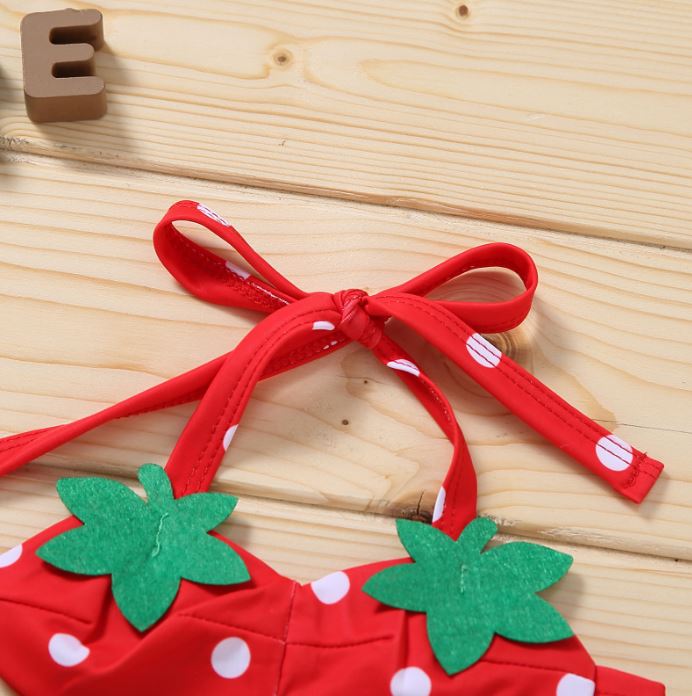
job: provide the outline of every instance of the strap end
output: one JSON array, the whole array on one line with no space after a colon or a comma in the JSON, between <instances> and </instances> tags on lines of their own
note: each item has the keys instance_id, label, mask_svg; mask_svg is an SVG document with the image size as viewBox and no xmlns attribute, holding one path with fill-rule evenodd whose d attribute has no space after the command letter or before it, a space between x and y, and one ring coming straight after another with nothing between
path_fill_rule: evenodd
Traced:
<instances>
[{"instance_id":1,"label":"strap end","mask_svg":"<svg viewBox=\"0 0 692 696\"><path fill-rule=\"evenodd\" d=\"M661 462L647 456L645 453L637 452L632 465L633 472L627 483L622 487L616 487L626 498L638 504L642 502L648 494L658 479L665 466Z\"/></svg>"}]
</instances>

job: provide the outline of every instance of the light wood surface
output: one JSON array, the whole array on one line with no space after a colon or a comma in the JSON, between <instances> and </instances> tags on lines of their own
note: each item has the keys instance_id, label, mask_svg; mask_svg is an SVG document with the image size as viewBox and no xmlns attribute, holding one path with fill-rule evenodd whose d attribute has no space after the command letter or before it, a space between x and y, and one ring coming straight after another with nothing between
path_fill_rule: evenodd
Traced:
<instances>
[{"instance_id":1,"label":"light wood surface","mask_svg":"<svg viewBox=\"0 0 692 696\"><path fill-rule=\"evenodd\" d=\"M103 0L107 46L96 59L109 91L109 115L100 121L34 126L23 108L18 26L23 13L65 6L48 0L0 1L0 338L0 433L12 433L76 419L230 350L259 317L208 305L184 293L158 262L151 246L152 227L171 203L181 198L200 200L224 215L281 271L305 290L380 289L395 285L467 247L497 239L523 245L539 264L540 285L532 313L520 328L491 338L500 348L584 412L667 465L662 478L641 507L625 502L522 424L429 347L398 325L391 330L450 398L467 437L479 476L479 510L497 520L504 534L539 539L575 555L575 569L551 594L597 662L662 680L672 695L692 694L692 272L691 238L692 4L686 0L656 3L470 0L468 17L457 15L458 2L376 0L358 3L257 0ZM229 534L282 573L308 582L332 570L401 555L392 518L430 512L451 451L440 432L416 401L359 345L260 385L214 484L242 498ZM131 480L139 463L164 462L193 407L185 406L110 424L0 481L0 552L65 515L53 485L59 476L90 471ZM446 285L437 296L485 300L508 297L518 285L506 274L487 270ZM186 233L225 254L216 241L188 227Z\"/></svg>"},{"instance_id":2,"label":"light wood surface","mask_svg":"<svg viewBox=\"0 0 692 696\"><path fill-rule=\"evenodd\" d=\"M0 61L3 70L1 131L11 148L228 181L332 195L572 231L690 248L692 147L692 15L688 1L468 0L468 16L458 16L459 0L319 0L175 0L101 0L107 45L97 56L98 71L108 83L109 115L102 120L78 124L31 125L24 114L17 26L24 12L64 7L62 0L6 0L0 3Z\"/></svg>"}]
</instances>

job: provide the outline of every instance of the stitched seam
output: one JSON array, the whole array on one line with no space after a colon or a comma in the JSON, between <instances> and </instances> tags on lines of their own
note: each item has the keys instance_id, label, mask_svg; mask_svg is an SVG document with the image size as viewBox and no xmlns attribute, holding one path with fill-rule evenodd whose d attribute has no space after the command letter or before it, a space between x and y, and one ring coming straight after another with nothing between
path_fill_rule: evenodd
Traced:
<instances>
[{"instance_id":1,"label":"stitched seam","mask_svg":"<svg viewBox=\"0 0 692 696\"><path fill-rule=\"evenodd\" d=\"M292 585L292 591L287 619L284 633L283 642L284 646L281 657L277 677L275 694L278 696L284 671L287 655L288 639L297 590L297 584Z\"/></svg>"},{"instance_id":2,"label":"stitched seam","mask_svg":"<svg viewBox=\"0 0 692 696\"><path fill-rule=\"evenodd\" d=\"M338 649L354 647L394 639L392 635L379 636L374 638L351 642L330 645L300 641L289 641L288 636L291 619L295 603L296 589L294 584L289 608L289 612L283 637L273 635L229 623L202 617L191 613L177 614L176 617L189 618L227 627L279 641L285 644L281 659L277 679L277 695L281 684L281 680L286 659L287 647L290 646L314 648L318 650L327 649ZM564 670L518 662L494 659L485 657L482 662L502 665L513 666L540 671L563 672ZM604 696L624 696L626 695L613 692L606 692L598 691Z\"/></svg>"},{"instance_id":3,"label":"stitched seam","mask_svg":"<svg viewBox=\"0 0 692 696\"><path fill-rule=\"evenodd\" d=\"M456 450L453 455L453 459L449 467L452 471L452 476L454 480L453 488L450 498L450 524L453 530L456 530L456 506L455 502L458 500L459 490L461 483L461 474L458 464L459 462L456 456ZM427 381L423 382L428 388L440 405L453 428L456 425L457 430L460 430L457 421L453 422L447 409L433 387L432 383L427 376L424 376ZM441 516L444 517L446 510L443 509ZM474 501L474 508L477 502ZM442 517L439 521L442 523ZM454 448L454 443L451 444Z\"/></svg>"},{"instance_id":4,"label":"stitched seam","mask_svg":"<svg viewBox=\"0 0 692 696\"><path fill-rule=\"evenodd\" d=\"M289 301L276 295L268 288L264 287L251 276L243 281L240 281L248 284L247 285L269 297L275 300L283 306L284 305L289 304Z\"/></svg>"},{"instance_id":5,"label":"stitched seam","mask_svg":"<svg viewBox=\"0 0 692 696\"><path fill-rule=\"evenodd\" d=\"M59 426L51 426L44 429L34 430L20 433L3 438L3 442L6 443L12 442L13 444L6 446L0 446L0 453L4 453L4 452L15 448L27 443L17 443L16 440L25 439L33 437L35 438L55 427L61 427Z\"/></svg>"},{"instance_id":6,"label":"stitched seam","mask_svg":"<svg viewBox=\"0 0 692 696\"><path fill-rule=\"evenodd\" d=\"M517 327L523 320L526 317L527 311L521 311L503 323L499 324L485 325L480 330L487 333L501 333ZM379 299L396 302L403 301L399 295L388 295L384 293L380 293L373 296L374 299ZM436 300L431 300L418 296L419 299L434 303ZM463 321L450 310L445 310L450 312L457 320ZM449 277L446 282L460 274L455 274ZM466 270L473 270L472 267Z\"/></svg>"},{"instance_id":7,"label":"stitched seam","mask_svg":"<svg viewBox=\"0 0 692 696\"><path fill-rule=\"evenodd\" d=\"M174 245L180 247L183 252L188 252L201 261L212 273L218 280L238 282L238 279L236 275L229 276L225 265L219 257L194 243L179 231L171 222L167 228L170 240Z\"/></svg>"},{"instance_id":8,"label":"stitched seam","mask_svg":"<svg viewBox=\"0 0 692 696\"><path fill-rule=\"evenodd\" d=\"M521 662L502 660L485 657L482 658L482 662L493 664L513 666L541 671L545 671L556 672L564 674L565 670L560 668L540 666ZM584 678L590 678L589 676Z\"/></svg>"},{"instance_id":9,"label":"stitched seam","mask_svg":"<svg viewBox=\"0 0 692 696\"><path fill-rule=\"evenodd\" d=\"M286 335L291 332L291 329L284 330L286 326L293 323L293 317L289 319L276 329L272 335L265 342L262 352L258 351L250 361L255 363L251 373L248 377L238 402L230 417L226 417L225 413L228 408L237 389L241 388L241 380L238 381L226 401L221 413L214 426L203 451L205 453L212 441L220 422L228 423L234 421L247 394L251 391L258 380L258 374L261 368L261 364L265 354L270 353L274 346L278 342ZM219 441L216 447L207 459L207 463L200 478L205 479L213 461L217 458L223 442ZM292 328L298 329L303 326L309 325L312 321L306 321L295 324ZM314 314L313 310L296 315L295 319L305 316ZM198 462L203 458L199 455Z\"/></svg>"},{"instance_id":10,"label":"stitched seam","mask_svg":"<svg viewBox=\"0 0 692 696\"><path fill-rule=\"evenodd\" d=\"M196 473L202 460L206 455L221 422L228 422L229 418L225 413L240 387L244 378L246 378L246 384L243 389L239 404L244 400L249 385L250 389L257 380L256 376L266 353L273 348L273 344L289 332L284 330L287 325L304 316L314 314L316 310L310 310L289 318L276 328L272 334L266 339L262 347L255 352L248 362L248 368L254 364L251 375L248 369L242 371L227 398L214 424L207 440L189 474L184 488L183 495L188 491L192 480ZM220 440L217 446L208 459L207 463L201 474L201 479L204 480L222 445ZM307 321L294 326L296 329L311 322ZM237 408L230 416L231 421L237 412Z\"/></svg>"},{"instance_id":11,"label":"stitched seam","mask_svg":"<svg viewBox=\"0 0 692 696\"><path fill-rule=\"evenodd\" d=\"M305 360L325 352L322 347L324 341L314 340L310 347L296 349L276 362L272 362L267 366L267 370L279 370L300 364ZM68 424L53 426L40 430L36 430L15 434L4 438L5 445L0 447L0 455L15 449L33 444L38 438L56 428L66 427ZM187 403L204 393L205 388L196 388L174 399L162 401L148 407L125 414L111 420L117 420L147 413ZM339 345L330 347L333 351L345 343L344 339L339 339Z\"/></svg>"},{"instance_id":12,"label":"stitched seam","mask_svg":"<svg viewBox=\"0 0 692 696\"><path fill-rule=\"evenodd\" d=\"M547 404L543 402L521 382L530 382L530 376L523 375L508 361L501 361L496 368L518 388L570 428L594 444L598 441L593 439L591 435L576 427ZM601 434L597 427L578 412L569 410L564 404L556 400L555 396L543 389L540 384L534 383L533 386L539 389L542 395L551 401L574 420L578 420L583 425L599 435ZM434 305L419 307L413 302L397 297L389 298L391 302L407 305L423 313L440 322L446 317L432 314L431 309L438 310ZM628 481L624 485L625 489L633 486L640 471L640 459L644 453L637 452L631 464L634 470ZM472 335L469 331L466 335L458 332L447 322L446 327L460 340L467 339ZM613 455L630 465L628 461L616 453L611 451ZM611 442L623 451L627 451L615 442ZM516 379L509 374L508 369L515 373ZM476 351L471 345L470 349Z\"/></svg>"},{"instance_id":13,"label":"stitched seam","mask_svg":"<svg viewBox=\"0 0 692 696\"><path fill-rule=\"evenodd\" d=\"M280 370L297 365L314 356L326 352L323 348L323 341L315 340L308 346L299 348L292 351L278 360L270 362L267 367L268 371ZM162 401L148 407L118 416L115 420L143 414L187 403L204 393L205 388L197 388L173 399ZM0 454L32 443L41 436L54 428L64 427L68 424L53 426L37 431L33 430L8 436L3 439L4 445L0 445ZM329 347L332 351L346 343L345 339L337 337L338 345ZM28 440L28 442L16 442L20 440Z\"/></svg>"},{"instance_id":14,"label":"stitched seam","mask_svg":"<svg viewBox=\"0 0 692 696\"><path fill-rule=\"evenodd\" d=\"M252 301L273 311L284 304L278 300L271 301L270 296L258 290L256 286L240 279L236 274L228 270L221 258L199 247L180 232L170 223L168 228L171 240L177 243L185 251L191 253L200 260L211 270L213 275L224 284L232 288Z\"/></svg>"},{"instance_id":15,"label":"stitched seam","mask_svg":"<svg viewBox=\"0 0 692 696\"><path fill-rule=\"evenodd\" d=\"M184 404L194 400L195 396L200 395L205 391L204 388L196 388L196 389L188 392L174 399L157 403L154 405L119 416L116 420L127 417L139 415L162 409L169 408L178 405Z\"/></svg>"},{"instance_id":16,"label":"stitched seam","mask_svg":"<svg viewBox=\"0 0 692 696\"><path fill-rule=\"evenodd\" d=\"M383 636L351 642L347 642L338 644L324 644L308 642L294 641L289 642L286 644L292 646L305 647L319 649L334 649L349 648L393 639L394 635L388 634L390 635Z\"/></svg>"},{"instance_id":17,"label":"stitched seam","mask_svg":"<svg viewBox=\"0 0 692 696\"><path fill-rule=\"evenodd\" d=\"M337 340L337 345L329 345L329 351L324 348L324 340L317 339L310 342L308 345L297 348L285 355L271 360L267 366L267 372L272 372L280 371L286 368L301 364L317 355L335 350L350 341L342 337L338 337L332 340Z\"/></svg>"},{"instance_id":18,"label":"stitched seam","mask_svg":"<svg viewBox=\"0 0 692 696\"><path fill-rule=\"evenodd\" d=\"M443 514L439 521L441 527L447 527L447 520L453 532L456 530L456 501L460 494L459 489L461 485L461 472L459 468L459 459L454 457L447 470L446 477L450 470L452 471L453 488L450 492L450 505L445 507ZM458 431L462 438L461 430L456 419L452 415L438 393L438 388L426 374L419 367L420 375L418 383L423 385L439 405L448 421ZM399 345L383 332L382 342L392 353L403 354L405 358L411 357ZM475 471L471 465L472 471L475 476ZM477 503L474 499L474 509ZM446 515L449 508L449 516Z\"/></svg>"},{"instance_id":19,"label":"stitched seam","mask_svg":"<svg viewBox=\"0 0 692 696\"><path fill-rule=\"evenodd\" d=\"M61 611L24 601L2 597L0 597L0 602L4 602L34 609L65 617L87 625L92 624L91 620L81 618Z\"/></svg>"},{"instance_id":20,"label":"stitched seam","mask_svg":"<svg viewBox=\"0 0 692 696\"><path fill-rule=\"evenodd\" d=\"M453 269L440 281L430 285L422 295L425 296L434 289L439 288L454 278L460 277L470 271L475 270L491 268L490 266L481 266L472 263L466 265L461 269ZM521 310L501 324L497 325L492 325L492 330L487 329L489 333L499 333L515 327L525 318L528 310ZM519 301L528 293L535 291L535 282L532 290L525 286L523 291L517 295L513 297L511 301ZM505 266L499 266L517 275L524 284L525 281L521 274L513 268ZM391 298L392 296L381 293L376 296L384 298ZM496 303L488 303L490 309Z\"/></svg>"},{"instance_id":21,"label":"stitched seam","mask_svg":"<svg viewBox=\"0 0 692 696\"><path fill-rule=\"evenodd\" d=\"M419 383L424 386L440 407L443 413L450 425L454 424L452 416L437 392L437 388L430 379L420 368L415 362L419 369L420 375ZM414 362L406 352L387 335L383 334L381 343L394 353L403 353L404 358Z\"/></svg>"},{"instance_id":22,"label":"stitched seam","mask_svg":"<svg viewBox=\"0 0 692 696\"><path fill-rule=\"evenodd\" d=\"M117 420L150 412L186 403L191 400L196 395L202 391L198 388L183 395L175 399L158 403L144 409L133 411L129 414L125 414L109 420ZM58 426L54 426L38 431L30 431L6 438L4 442L8 442L10 438L14 439L27 438L31 437L32 439L28 441L16 442L10 446L0 447L0 454L3 454L13 449L33 444L38 438L56 428L65 427L70 424L65 424ZM55 447L58 447L65 443L61 443ZM56 448L52 448L48 451L51 451ZM67 442L75 438L70 438Z\"/></svg>"},{"instance_id":23,"label":"stitched seam","mask_svg":"<svg viewBox=\"0 0 692 696\"><path fill-rule=\"evenodd\" d=\"M186 482L185 491L187 491L199 465L207 451L221 422L229 422L226 412L238 389L240 389L245 370L238 376L238 380L230 392L213 426L209 436L194 465ZM251 358L249 364L255 363L252 373L252 381L248 375L248 384L252 384L256 382L256 378L261 360L271 347L270 340L273 341L276 333L282 329L288 324L290 320L286 320L267 340L261 349L256 352ZM207 463L204 468L201 475L201 479L204 480L211 465L220 450L221 442L207 459ZM247 384L243 389L240 400L241 403L247 390ZM235 410L230 417L231 422L235 414Z\"/></svg>"},{"instance_id":24,"label":"stitched seam","mask_svg":"<svg viewBox=\"0 0 692 696\"><path fill-rule=\"evenodd\" d=\"M29 442L22 441L24 442L19 442L12 445L1 450L0 453L4 454L9 451L23 446L32 444L33 441L27 441ZM40 436L40 433L31 433L37 438Z\"/></svg>"},{"instance_id":25,"label":"stitched seam","mask_svg":"<svg viewBox=\"0 0 692 696\"><path fill-rule=\"evenodd\" d=\"M252 301L274 310L277 306L269 300L267 295L260 294L256 289L245 282L238 275L227 269L223 260L211 252L201 248L186 237L171 224L171 239L176 242L183 250L192 254L204 263L216 278L223 284L232 288Z\"/></svg>"},{"instance_id":26,"label":"stitched seam","mask_svg":"<svg viewBox=\"0 0 692 696\"><path fill-rule=\"evenodd\" d=\"M195 614L191 612L185 612L174 614L172 618L188 618L213 624L218 625L271 639L281 642L283 638L280 636L252 629L228 622L212 619Z\"/></svg>"}]
</instances>

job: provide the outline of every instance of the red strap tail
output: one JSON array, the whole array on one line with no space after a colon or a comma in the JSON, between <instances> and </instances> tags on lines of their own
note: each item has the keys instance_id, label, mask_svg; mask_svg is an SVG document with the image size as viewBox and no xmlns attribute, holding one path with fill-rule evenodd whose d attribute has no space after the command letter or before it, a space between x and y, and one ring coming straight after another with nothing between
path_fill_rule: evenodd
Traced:
<instances>
[{"instance_id":1,"label":"red strap tail","mask_svg":"<svg viewBox=\"0 0 692 696\"><path fill-rule=\"evenodd\" d=\"M638 503L642 501L663 469L663 465L639 451L581 413L527 372L458 318L433 302L409 295L388 294L377 297L377 304L415 330L453 360L478 383L491 393L504 405L534 429L608 483L622 495Z\"/></svg>"}]
</instances>

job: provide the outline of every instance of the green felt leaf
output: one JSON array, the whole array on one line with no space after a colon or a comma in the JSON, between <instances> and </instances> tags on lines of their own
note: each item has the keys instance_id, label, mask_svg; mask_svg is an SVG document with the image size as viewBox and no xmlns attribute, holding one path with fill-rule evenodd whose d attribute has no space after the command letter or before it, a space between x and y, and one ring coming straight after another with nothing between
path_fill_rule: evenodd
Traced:
<instances>
[{"instance_id":1,"label":"green felt leaf","mask_svg":"<svg viewBox=\"0 0 692 696\"><path fill-rule=\"evenodd\" d=\"M462 550L464 557L470 560L480 553L497 532L497 525L489 518L478 517L471 521L466 527L462 535L460 536L455 545Z\"/></svg>"},{"instance_id":2,"label":"green felt leaf","mask_svg":"<svg viewBox=\"0 0 692 696\"><path fill-rule=\"evenodd\" d=\"M474 664L485 654L493 638L494 633L485 620L463 602L451 602L446 606L447 611L433 611L428 613L426 624L429 640L434 653L444 670L449 674L455 674ZM453 616L468 612L467 620L460 626L448 620L450 611Z\"/></svg>"},{"instance_id":3,"label":"green felt leaf","mask_svg":"<svg viewBox=\"0 0 692 696\"><path fill-rule=\"evenodd\" d=\"M420 584L426 580L420 572L421 568L415 564L402 564L389 567L374 575L365 583L363 590L383 603L398 608L421 612L427 611L427 595L420 592Z\"/></svg>"},{"instance_id":4,"label":"green felt leaf","mask_svg":"<svg viewBox=\"0 0 692 696\"><path fill-rule=\"evenodd\" d=\"M175 506L171 484L163 468L154 464L143 464L138 471L138 478L144 489L147 495L148 504L162 512L167 512L174 508Z\"/></svg>"},{"instance_id":5,"label":"green felt leaf","mask_svg":"<svg viewBox=\"0 0 692 696\"><path fill-rule=\"evenodd\" d=\"M236 497L218 493L199 493L174 499L171 484L165 471L157 465L147 464L139 468L138 477L147 494L147 503L123 484L100 478L63 479L58 482L58 491L64 503L85 525L56 536L37 549L37 555L48 563L66 571L89 575L112 575L112 595L125 618L139 630L146 630L165 613L175 599L182 579L200 583L222 585L246 582L250 577L244 562L232 547L207 533L227 518L237 503Z\"/></svg>"},{"instance_id":6,"label":"green felt leaf","mask_svg":"<svg viewBox=\"0 0 692 696\"><path fill-rule=\"evenodd\" d=\"M237 499L229 495L217 493L198 493L185 496L177 501L177 506L180 514L188 515L197 521L200 527L207 531L213 529L230 516L237 503Z\"/></svg>"},{"instance_id":7,"label":"green felt leaf","mask_svg":"<svg viewBox=\"0 0 692 696\"><path fill-rule=\"evenodd\" d=\"M65 506L79 519L84 523L93 522L100 524L108 522L111 518L109 510L114 507L118 508L126 520L139 515L146 504L132 490L115 481L103 478L89 477L82 478L67 478L58 480L56 487L58 493Z\"/></svg>"},{"instance_id":8,"label":"green felt leaf","mask_svg":"<svg viewBox=\"0 0 692 696\"><path fill-rule=\"evenodd\" d=\"M507 612L501 617L497 616L495 628L496 633L512 640L531 643L542 643L556 641L573 634L570 627L558 611L542 598L536 595L530 595L521 602L513 605L512 611Z\"/></svg>"},{"instance_id":9,"label":"green felt leaf","mask_svg":"<svg viewBox=\"0 0 692 696\"><path fill-rule=\"evenodd\" d=\"M453 540L443 533L431 526L410 520L399 518L396 522L397 531L402 544L409 554L415 561L436 563L445 561L444 556L438 552L446 545L448 553L456 554L456 548Z\"/></svg>"},{"instance_id":10,"label":"green felt leaf","mask_svg":"<svg viewBox=\"0 0 692 696\"><path fill-rule=\"evenodd\" d=\"M232 584L249 580L250 576L244 562L232 548L222 541L205 534L200 536L197 543L190 546L189 553L179 560L180 573L182 577L193 582L218 585ZM223 559L223 563L219 563L219 559Z\"/></svg>"},{"instance_id":11,"label":"green felt leaf","mask_svg":"<svg viewBox=\"0 0 692 696\"><path fill-rule=\"evenodd\" d=\"M483 572L490 576L500 571L512 576L512 590L516 592L532 593L543 590L552 585L566 574L572 563L572 559L569 555L561 553L544 546L527 542L513 542L492 548L482 555L481 560Z\"/></svg>"},{"instance_id":12,"label":"green felt leaf","mask_svg":"<svg viewBox=\"0 0 692 696\"><path fill-rule=\"evenodd\" d=\"M399 520L396 525L402 543L415 562L387 567L370 578L363 587L363 591L386 605L417 612L425 612L428 637L435 656L448 674L454 674L474 664L485 654L495 634L520 642L543 643L565 639L573 635L571 628L555 609L535 593L547 588L564 576L572 562L571 557L543 546L526 542L513 542L484 551L484 547L497 531L496 525L489 519L477 518L470 522L456 542L439 529L418 522Z\"/></svg>"},{"instance_id":13,"label":"green felt leaf","mask_svg":"<svg viewBox=\"0 0 692 696\"><path fill-rule=\"evenodd\" d=\"M112 576L112 593L117 605L125 618L138 630L144 631L159 620L167 610L174 600L179 589L180 578L168 572L165 564L154 562L148 562L139 566L136 573L127 568L116 572ZM147 597L147 601L142 601L143 597ZM155 587L157 592L150 592Z\"/></svg>"},{"instance_id":14,"label":"green felt leaf","mask_svg":"<svg viewBox=\"0 0 692 696\"><path fill-rule=\"evenodd\" d=\"M112 563L110 553L105 553L106 544L100 542L107 542L107 538L101 535L94 534L90 528L82 526L55 537L44 544L37 551L38 555L45 561L63 570L76 573L91 575L100 575L108 573Z\"/></svg>"}]
</instances>

